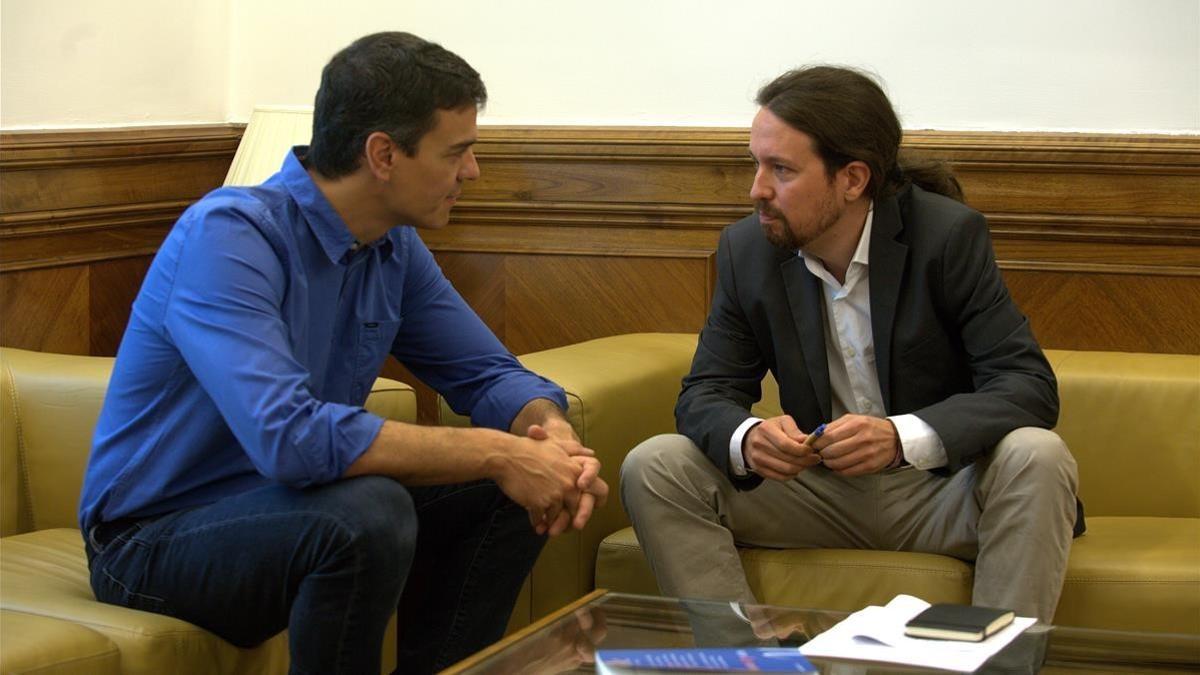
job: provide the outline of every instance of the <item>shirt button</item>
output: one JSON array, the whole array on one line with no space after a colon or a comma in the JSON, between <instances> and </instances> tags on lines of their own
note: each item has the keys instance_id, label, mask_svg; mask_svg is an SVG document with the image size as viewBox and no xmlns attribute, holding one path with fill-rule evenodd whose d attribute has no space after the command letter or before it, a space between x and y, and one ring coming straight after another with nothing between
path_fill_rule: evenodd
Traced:
<instances>
[{"instance_id":1,"label":"shirt button","mask_svg":"<svg viewBox=\"0 0 1200 675\"><path fill-rule=\"evenodd\" d=\"M854 349L850 347L845 348L845 352L849 357L853 357L857 354L856 353Z\"/></svg>"}]
</instances>

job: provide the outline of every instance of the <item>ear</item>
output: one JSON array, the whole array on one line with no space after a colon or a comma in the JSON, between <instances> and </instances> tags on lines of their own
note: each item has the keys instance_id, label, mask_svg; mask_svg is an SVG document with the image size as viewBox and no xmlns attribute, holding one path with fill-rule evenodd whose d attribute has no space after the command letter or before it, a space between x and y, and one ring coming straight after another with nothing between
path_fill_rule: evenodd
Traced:
<instances>
[{"instance_id":1,"label":"ear","mask_svg":"<svg viewBox=\"0 0 1200 675\"><path fill-rule=\"evenodd\" d=\"M864 162L856 160L847 164L839 171L843 196L846 202L856 201L866 193L871 177L871 168Z\"/></svg>"},{"instance_id":2,"label":"ear","mask_svg":"<svg viewBox=\"0 0 1200 675\"><path fill-rule=\"evenodd\" d=\"M374 178L384 181L388 180L395 163L395 154L399 149L391 138L385 133L381 131L375 131L368 136L364 145L365 158L364 163Z\"/></svg>"}]
</instances>

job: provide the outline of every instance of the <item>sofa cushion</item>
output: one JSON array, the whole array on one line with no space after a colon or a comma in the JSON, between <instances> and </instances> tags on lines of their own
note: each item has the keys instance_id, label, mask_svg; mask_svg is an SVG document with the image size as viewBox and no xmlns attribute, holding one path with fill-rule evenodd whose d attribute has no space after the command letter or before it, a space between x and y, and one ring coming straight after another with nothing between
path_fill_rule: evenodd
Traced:
<instances>
[{"instance_id":1,"label":"sofa cushion","mask_svg":"<svg viewBox=\"0 0 1200 675\"><path fill-rule=\"evenodd\" d=\"M0 610L0 673L7 675L116 675L120 673L120 656L117 647L106 637L90 629L69 621L8 610Z\"/></svg>"},{"instance_id":2,"label":"sofa cushion","mask_svg":"<svg viewBox=\"0 0 1200 675\"><path fill-rule=\"evenodd\" d=\"M775 605L853 611L872 604L884 604L899 593L912 594L931 602L970 602L973 579L973 566L955 559L933 554L841 549L780 549L739 549L749 583L759 601ZM602 543L597 558L596 587L620 592L658 594L657 586L632 528L626 528L609 535Z\"/></svg>"},{"instance_id":3,"label":"sofa cushion","mask_svg":"<svg viewBox=\"0 0 1200 675\"><path fill-rule=\"evenodd\" d=\"M1054 620L1056 624L1111 629L1200 634L1200 518L1128 517L1088 517L1088 532L1073 542L1064 588Z\"/></svg>"},{"instance_id":4,"label":"sofa cushion","mask_svg":"<svg viewBox=\"0 0 1200 675\"><path fill-rule=\"evenodd\" d=\"M1063 592L1053 621L1060 625L1123 630L1200 634L1200 518L1098 517L1090 520L1087 534L1073 541ZM929 554L833 549L776 550L741 549L741 556L751 587L762 603L852 611L867 605L885 603L898 593L912 594L931 602L971 602L972 566L952 558ZM605 538L597 557L596 586L619 592L658 594L657 587L632 528L626 528Z\"/></svg>"},{"instance_id":5,"label":"sofa cushion","mask_svg":"<svg viewBox=\"0 0 1200 675\"><path fill-rule=\"evenodd\" d=\"M75 622L105 636L120 649L122 672L129 675L171 673L184 674L285 672L288 656L286 634L281 633L255 649L239 649L203 629L174 618L96 602L91 589L81 533L77 530L62 528L16 535L0 539L0 605L4 610L24 612Z\"/></svg>"}]
</instances>

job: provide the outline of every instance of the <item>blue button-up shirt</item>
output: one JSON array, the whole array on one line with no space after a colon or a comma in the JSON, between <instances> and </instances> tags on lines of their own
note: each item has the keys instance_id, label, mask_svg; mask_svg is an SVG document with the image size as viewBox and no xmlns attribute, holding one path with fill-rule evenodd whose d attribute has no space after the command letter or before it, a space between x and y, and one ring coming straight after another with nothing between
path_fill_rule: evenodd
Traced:
<instances>
[{"instance_id":1,"label":"blue button-up shirt","mask_svg":"<svg viewBox=\"0 0 1200 675\"><path fill-rule=\"evenodd\" d=\"M469 411L475 425L507 430L520 409L533 398L548 398L565 409L566 399L560 387L524 369L453 289L412 227L400 225L376 242L360 247L297 158L303 147L289 153L280 172L258 187L217 189L186 211L164 241L136 298L97 425L81 498L80 521L85 530L97 522L153 515L202 504L271 483L302 487L336 481L373 441L384 421L361 407L389 351L461 413Z\"/></svg>"}]
</instances>

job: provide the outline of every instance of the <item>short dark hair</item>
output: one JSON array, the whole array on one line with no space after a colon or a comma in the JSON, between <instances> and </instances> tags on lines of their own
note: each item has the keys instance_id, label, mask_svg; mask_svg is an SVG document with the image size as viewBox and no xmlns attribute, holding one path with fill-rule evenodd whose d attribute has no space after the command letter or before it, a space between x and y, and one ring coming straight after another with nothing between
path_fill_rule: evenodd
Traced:
<instances>
[{"instance_id":1,"label":"short dark hair","mask_svg":"<svg viewBox=\"0 0 1200 675\"><path fill-rule=\"evenodd\" d=\"M434 127L437 110L451 110L470 105L481 107L486 103L487 93L479 74L462 58L438 45L406 32L380 32L362 37L336 54L324 68L314 106L312 138L307 158L310 166L326 177L337 178L357 170L367 137L378 130L386 133L410 156L415 154L420 139Z\"/></svg>"},{"instance_id":2,"label":"short dark hair","mask_svg":"<svg viewBox=\"0 0 1200 675\"><path fill-rule=\"evenodd\" d=\"M871 177L866 192L876 201L889 196L908 182L914 182L924 188L962 201L962 189L947 166L938 161L900 156L901 126L889 99L877 82L866 74L848 67L821 65L799 68L786 72L759 90L756 101L790 126L813 138L814 151L822 160L830 177L852 161L862 161L871 169Z\"/></svg>"}]
</instances>

